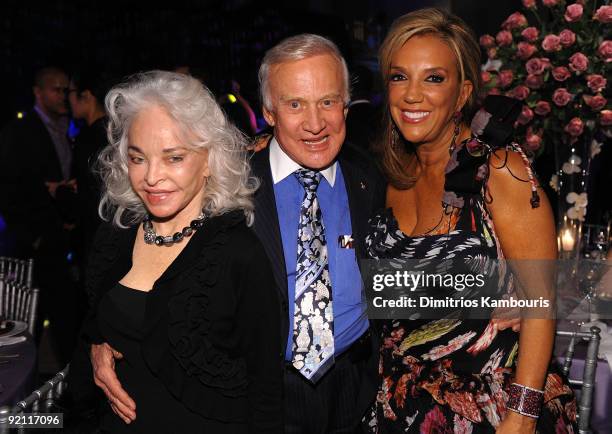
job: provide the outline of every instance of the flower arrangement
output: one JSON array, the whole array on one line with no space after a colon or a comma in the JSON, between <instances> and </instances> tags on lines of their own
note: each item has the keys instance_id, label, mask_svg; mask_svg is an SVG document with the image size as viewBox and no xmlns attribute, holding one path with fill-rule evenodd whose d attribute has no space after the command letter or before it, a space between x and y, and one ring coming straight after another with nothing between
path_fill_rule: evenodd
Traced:
<instances>
[{"instance_id":1,"label":"flower arrangement","mask_svg":"<svg viewBox=\"0 0 612 434\"><path fill-rule=\"evenodd\" d=\"M488 60L481 77L489 94L504 94L525 102L517 123L518 135L525 147L537 153L541 150L545 134L553 136L553 142L574 143L588 128L591 132L609 130L612 126L609 73L612 68L612 42L611 38L612 6L603 5L598 7L596 3L586 0L567 5L563 0L542 0L542 6L538 7L535 0L522 0L527 13L538 26L531 26L523 13L515 12L505 20L497 36L483 35L479 43L486 49Z\"/></svg>"},{"instance_id":2,"label":"flower arrangement","mask_svg":"<svg viewBox=\"0 0 612 434\"><path fill-rule=\"evenodd\" d=\"M590 158L598 153L605 137L612 137L612 101L610 93L610 71L612 67L612 6L598 4L597 0L581 0L568 4L563 0L522 0L525 13L515 12L504 21L497 35L483 35L480 39L480 45L486 50L488 59L483 68L482 78L487 94L503 94L521 100L524 104L516 124L517 141L536 155L544 151L544 144L568 148L560 173L568 174L581 172L580 157L573 152L577 141L588 142ZM586 198L579 200L572 195L574 205L568 212L568 218L583 220L586 212Z\"/></svg>"}]
</instances>

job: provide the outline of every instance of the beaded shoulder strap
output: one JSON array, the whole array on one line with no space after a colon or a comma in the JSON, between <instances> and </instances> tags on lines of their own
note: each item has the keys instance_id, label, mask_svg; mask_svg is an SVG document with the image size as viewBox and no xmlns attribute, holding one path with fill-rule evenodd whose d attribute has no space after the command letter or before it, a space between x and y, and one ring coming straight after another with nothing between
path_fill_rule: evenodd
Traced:
<instances>
[{"instance_id":1,"label":"beaded shoulder strap","mask_svg":"<svg viewBox=\"0 0 612 434\"><path fill-rule=\"evenodd\" d=\"M531 192L532 192L530 201L532 209L538 208L540 205L540 199L539 194L537 191L537 186L538 184L534 175L530 162L521 146L516 143L512 143L506 147L516 152L520 155L523 162L527 171L529 183L531 184Z\"/></svg>"}]
</instances>

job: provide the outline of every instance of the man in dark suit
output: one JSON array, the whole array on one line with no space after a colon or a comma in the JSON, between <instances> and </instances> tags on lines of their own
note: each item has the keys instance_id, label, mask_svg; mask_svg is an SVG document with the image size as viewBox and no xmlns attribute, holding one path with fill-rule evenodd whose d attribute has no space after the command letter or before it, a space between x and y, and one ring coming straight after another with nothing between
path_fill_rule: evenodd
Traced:
<instances>
[{"instance_id":1,"label":"man in dark suit","mask_svg":"<svg viewBox=\"0 0 612 434\"><path fill-rule=\"evenodd\" d=\"M255 230L263 243L272 263L283 306L282 335L286 344L285 359L285 424L287 433L354 433L363 414L375 397L376 370L367 368L376 358L368 322L357 259L365 256L363 241L368 230L367 220L374 210L384 205L384 184L367 155L361 150L345 142L345 119L349 97L346 64L332 41L315 35L299 35L283 41L266 54L259 72L265 120L275 129L267 149L255 154L251 162L253 172L262 182L255 196L256 208ZM317 289L311 297L301 286L300 269L303 235L299 230L309 211L304 209L305 187L300 177L303 172L316 174L319 183L315 194L324 232L327 262L322 268L330 277L324 284L330 288L333 314L321 321L317 310L328 301ZM316 343L326 338L326 326L332 331L333 346L327 361L323 355L308 365L308 359L326 350ZM312 286L321 286L321 282L313 282Z\"/></svg>"},{"instance_id":2,"label":"man in dark suit","mask_svg":"<svg viewBox=\"0 0 612 434\"><path fill-rule=\"evenodd\" d=\"M7 230L16 241L10 255L20 257L33 257L35 261L35 284L41 288L40 323L37 328L41 330L43 319L51 319L51 327L61 363L67 363L70 359L78 327L75 320L75 309L72 305L74 294L67 262L68 244L68 234L64 225L66 205L71 202L72 187L69 181L72 161L72 151L67 137L68 115L66 100L68 78L64 72L54 67L46 67L36 72L33 89L35 104L33 108L25 117L9 123L0 133L0 211L7 224Z\"/></svg>"},{"instance_id":3,"label":"man in dark suit","mask_svg":"<svg viewBox=\"0 0 612 434\"><path fill-rule=\"evenodd\" d=\"M34 108L21 119L17 119L7 125L0 133L0 182L1 188L0 212L7 221L8 228L17 238L15 256L31 255L34 246L39 244L44 233L58 225L59 215L55 200L58 186L69 179L71 160L71 149L66 135L68 126L68 112L65 92L68 87L68 78L64 72L56 68L48 67L40 70L35 77L33 91L35 98Z\"/></svg>"},{"instance_id":4,"label":"man in dark suit","mask_svg":"<svg viewBox=\"0 0 612 434\"><path fill-rule=\"evenodd\" d=\"M348 74L344 60L333 42L316 35L300 35L283 41L266 54L259 73L266 121L274 128L274 135L267 148L252 156L252 171L262 182L255 198L255 231L263 243L271 261L281 300L282 317L283 357L285 361L285 432L309 434L350 433L359 432L360 420L375 398L377 382L377 347L370 331L358 260L365 256L364 241L371 212L384 205L384 182L363 150L344 144L346 108L349 98ZM92 361L96 380L119 411L128 417L135 416L135 404L120 387L112 368L112 357L117 356L107 344L92 347Z\"/></svg>"}]
</instances>

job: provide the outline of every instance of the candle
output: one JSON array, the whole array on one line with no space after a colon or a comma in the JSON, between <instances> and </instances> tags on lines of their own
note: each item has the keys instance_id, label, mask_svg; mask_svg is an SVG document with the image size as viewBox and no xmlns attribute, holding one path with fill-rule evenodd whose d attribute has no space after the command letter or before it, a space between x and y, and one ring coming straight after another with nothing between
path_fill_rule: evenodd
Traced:
<instances>
[{"instance_id":1,"label":"candle","mask_svg":"<svg viewBox=\"0 0 612 434\"><path fill-rule=\"evenodd\" d=\"M568 228L562 230L561 238L561 242L562 250L565 251L572 251L574 247L575 243L574 235L572 230Z\"/></svg>"}]
</instances>

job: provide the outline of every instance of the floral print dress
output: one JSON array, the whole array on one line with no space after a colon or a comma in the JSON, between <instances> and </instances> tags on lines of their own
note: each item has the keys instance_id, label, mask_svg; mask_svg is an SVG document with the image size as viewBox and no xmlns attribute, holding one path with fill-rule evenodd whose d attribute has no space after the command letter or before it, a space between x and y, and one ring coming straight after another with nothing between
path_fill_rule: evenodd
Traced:
<instances>
[{"instance_id":1,"label":"floral print dress","mask_svg":"<svg viewBox=\"0 0 612 434\"><path fill-rule=\"evenodd\" d=\"M382 381L372 411L364 420L370 433L492 433L506 414L507 388L512 383L518 350L519 334L509 329L500 331L487 319L466 319L458 318L377 320L374 325L381 334L379 373ZM438 271L442 263L447 274L469 267L473 270L485 262L483 258L495 259L504 258L485 201L489 158L493 149L474 137L456 146L447 165L444 198L445 220L436 230L422 236L409 236L401 231L390 209L380 212L371 221L371 229L365 243L371 258L388 259L398 262L419 259L424 265ZM571 390L561 375L551 370L547 376L544 404L538 423L538 432L576 432L576 402ZM497 286L499 296L512 291L512 277L500 266L489 277ZM525 156L515 144L506 148ZM438 291L435 287L426 291Z\"/></svg>"}]
</instances>

